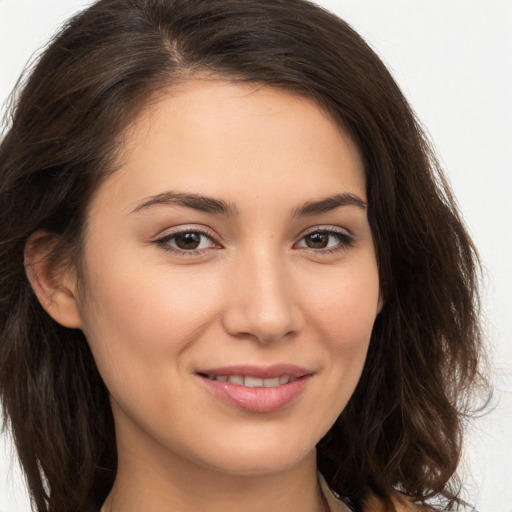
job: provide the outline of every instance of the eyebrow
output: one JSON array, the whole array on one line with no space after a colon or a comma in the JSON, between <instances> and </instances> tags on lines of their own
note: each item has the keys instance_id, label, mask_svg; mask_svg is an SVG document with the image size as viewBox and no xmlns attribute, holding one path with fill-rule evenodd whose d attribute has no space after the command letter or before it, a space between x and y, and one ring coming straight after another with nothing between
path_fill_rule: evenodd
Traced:
<instances>
[{"instance_id":1,"label":"eyebrow","mask_svg":"<svg viewBox=\"0 0 512 512\"><path fill-rule=\"evenodd\" d=\"M184 193L169 191L148 198L134 208L131 213L138 212L156 206L162 205L173 206L181 206L197 210L205 213L218 214L232 217L238 215L239 211L236 205L225 201L193 193ZM356 195L348 193L342 193L327 197L319 200L309 201L294 209L292 213L293 217L302 217L323 214L343 206L354 206L366 211L367 203Z\"/></svg>"},{"instance_id":2,"label":"eyebrow","mask_svg":"<svg viewBox=\"0 0 512 512\"><path fill-rule=\"evenodd\" d=\"M310 201L295 209L293 213L293 217L300 217L317 215L329 212L340 207L349 206L354 206L366 211L367 203L355 194L344 193L342 194L338 194L315 201Z\"/></svg>"},{"instance_id":3,"label":"eyebrow","mask_svg":"<svg viewBox=\"0 0 512 512\"><path fill-rule=\"evenodd\" d=\"M236 205L217 199L197 194L189 193L182 193L169 191L148 198L134 208L133 213L158 205L181 206L197 210L202 212L214 214L219 214L227 216L235 216L239 214Z\"/></svg>"}]
</instances>

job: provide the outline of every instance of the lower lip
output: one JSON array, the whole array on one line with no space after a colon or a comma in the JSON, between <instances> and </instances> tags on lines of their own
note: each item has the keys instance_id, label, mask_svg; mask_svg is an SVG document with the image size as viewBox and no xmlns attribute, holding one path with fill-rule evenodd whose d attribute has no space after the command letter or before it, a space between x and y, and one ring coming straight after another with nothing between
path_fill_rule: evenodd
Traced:
<instances>
[{"instance_id":1,"label":"lower lip","mask_svg":"<svg viewBox=\"0 0 512 512\"><path fill-rule=\"evenodd\" d=\"M252 412L264 413L277 411L285 407L295 400L304 390L312 375L307 375L286 384L273 387L251 387L213 380L201 376L202 381L211 392L225 402L234 407Z\"/></svg>"}]
</instances>

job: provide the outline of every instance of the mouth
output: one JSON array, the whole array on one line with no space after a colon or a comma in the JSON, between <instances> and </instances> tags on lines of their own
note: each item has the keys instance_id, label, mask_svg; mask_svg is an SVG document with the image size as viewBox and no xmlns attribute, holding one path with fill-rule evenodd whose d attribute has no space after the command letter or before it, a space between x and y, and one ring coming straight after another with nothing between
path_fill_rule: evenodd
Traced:
<instances>
[{"instance_id":1,"label":"mouth","mask_svg":"<svg viewBox=\"0 0 512 512\"><path fill-rule=\"evenodd\" d=\"M282 375L278 377L266 378L265 379L252 376L234 375L221 375L199 374L203 377L220 382L227 382L233 384L252 388L261 387L275 387L287 384L298 379L288 375Z\"/></svg>"},{"instance_id":2,"label":"mouth","mask_svg":"<svg viewBox=\"0 0 512 512\"><path fill-rule=\"evenodd\" d=\"M293 365L276 365L269 367L260 367L244 365L201 370L198 375L208 391L225 403L236 408L252 412L274 412L284 408L296 400L305 390L314 373L313 371Z\"/></svg>"}]
</instances>

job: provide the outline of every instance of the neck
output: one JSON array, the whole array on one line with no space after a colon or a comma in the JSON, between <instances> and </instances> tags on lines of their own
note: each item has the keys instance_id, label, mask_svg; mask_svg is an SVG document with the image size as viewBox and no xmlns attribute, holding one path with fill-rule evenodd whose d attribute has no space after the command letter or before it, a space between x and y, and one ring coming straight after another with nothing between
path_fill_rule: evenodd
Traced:
<instances>
[{"instance_id":1,"label":"neck","mask_svg":"<svg viewBox=\"0 0 512 512\"><path fill-rule=\"evenodd\" d=\"M301 510L315 512L325 512L325 507L317 478L316 455L313 451L292 468L268 474L246 475L238 475L228 474L199 466L187 460L177 460L175 456L168 464L154 460L149 464L143 459L138 458L136 462L120 456L117 476L111 493L102 511L107 512L133 512L143 510L147 512L164 512L168 511L193 512L204 510L211 512L260 512L264 510L275 512L288 512L292 510Z\"/></svg>"}]
</instances>

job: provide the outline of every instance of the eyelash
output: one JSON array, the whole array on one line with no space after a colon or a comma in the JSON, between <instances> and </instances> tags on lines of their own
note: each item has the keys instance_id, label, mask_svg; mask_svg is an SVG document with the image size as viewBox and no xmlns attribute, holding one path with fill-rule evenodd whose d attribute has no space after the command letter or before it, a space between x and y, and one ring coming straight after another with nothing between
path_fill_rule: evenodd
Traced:
<instances>
[{"instance_id":1,"label":"eyelash","mask_svg":"<svg viewBox=\"0 0 512 512\"><path fill-rule=\"evenodd\" d=\"M197 228L191 228L189 229L183 229L166 235L154 241L154 243L164 250L176 254L186 256L196 256L204 254L205 251L222 247L215 239L214 234ZM316 227L305 234L300 238L299 242L301 242L311 235L320 234L331 236L335 238L338 242L333 248L320 248L316 249L307 247L305 249L319 255L327 255L344 251L353 246L355 241L353 236L344 231L325 227ZM210 240L214 246L204 249L196 249L186 250L171 246L170 242L176 239L179 235L197 234Z\"/></svg>"}]
</instances>

